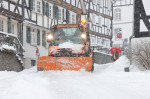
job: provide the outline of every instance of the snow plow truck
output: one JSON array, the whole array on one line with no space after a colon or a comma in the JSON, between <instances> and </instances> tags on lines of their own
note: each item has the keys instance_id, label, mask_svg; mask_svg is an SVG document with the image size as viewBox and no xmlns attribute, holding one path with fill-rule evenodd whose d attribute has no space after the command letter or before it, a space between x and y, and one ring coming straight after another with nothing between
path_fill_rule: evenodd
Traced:
<instances>
[{"instance_id":1,"label":"snow plow truck","mask_svg":"<svg viewBox=\"0 0 150 99\"><path fill-rule=\"evenodd\" d=\"M65 24L61 25L57 25L53 26L47 36L47 40L49 43L49 47L48 56L43 56L38 58L37 70L40 71L44 70L45 71L52 70L56 70L60 71L65 70L71 70L78 71L83 68L87 71L89 72L94 70L93 54L93 50L90 46L90 38L85 25L79 24ZM83 22L85 22L84 20Z\"/></svg>"}]
</instances>

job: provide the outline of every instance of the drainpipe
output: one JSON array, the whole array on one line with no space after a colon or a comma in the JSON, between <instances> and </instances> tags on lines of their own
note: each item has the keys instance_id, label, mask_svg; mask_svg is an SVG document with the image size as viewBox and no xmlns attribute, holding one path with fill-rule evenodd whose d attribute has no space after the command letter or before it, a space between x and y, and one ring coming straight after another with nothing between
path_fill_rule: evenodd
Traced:
<instances>
[{"instance_id":1,"label":"drainpipe","mask_svg":"<svg viewBox=\"0 0 150 99\"><path fill-rule=\"evenodd\" d=\"M124 68L125 72L129 72L132 64L132 47L131 46L132 40L134 37L134 10L135 4L135 0L133 0L133 21L132 30L132 34L129 39L129 51L130 63L129 67Z\"/></svg>"}]
</instances>

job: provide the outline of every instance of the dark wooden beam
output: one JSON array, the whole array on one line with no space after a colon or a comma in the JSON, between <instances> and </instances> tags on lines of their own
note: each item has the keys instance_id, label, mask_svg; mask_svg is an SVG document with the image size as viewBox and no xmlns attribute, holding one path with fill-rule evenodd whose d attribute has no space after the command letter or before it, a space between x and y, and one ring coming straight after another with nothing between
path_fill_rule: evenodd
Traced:
<instances>
[{"instance_id":1,"label":"dark wooden beam","mask_svg":"<svg viewBox=\"0 0 150 99\"><path fill-rule=\"evenodd\" d=\"M12 12L3 8L0 9L0 14L13 19L15 20L22 21L24 20L22 16L18 14Z\"/></svg>"},{"instance_id":2,"label":"dark wooden beam","mask_svg":"<svg viewBox=\"0 0 150 99\"><path fill-rule=\"evenodd\" d=\"M112 36L103 34L97 32L91 31L89 31L90 34L95 35L101 37L107 38L108 39L112 39Z\"/></svg>"}]
</instances>

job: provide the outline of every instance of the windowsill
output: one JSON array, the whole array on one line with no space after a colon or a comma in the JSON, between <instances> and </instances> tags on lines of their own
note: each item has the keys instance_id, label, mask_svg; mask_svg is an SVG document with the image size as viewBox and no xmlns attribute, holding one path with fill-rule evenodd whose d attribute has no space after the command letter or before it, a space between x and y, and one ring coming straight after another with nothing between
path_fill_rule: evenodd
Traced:
<instances>
[{"instance_id":1,"label":"windowsill","mask_svg":"<svg viewBox=\"0 0 150 99\"><path fill-rule=\"evenodd\" d=\"M41 14L43 13L39 12L33 10L32 12L38 14L39 15L43 15Z\"/></svg>"},{"instance_id":2,"label":"windowsill","mask_svg":"<svg viewBox=\"0 0 150 99\"><path fill-rule=\"evenodd\" d=\"M37 45L38 44L28 43L29 44L32 46L36 47Z\"/></svg>"},{"instance_id":3,"label":"windowsill","mask_svg":"<svg viewBox=\"0 0 150 99\"><path fill-rule=\"evenodd\" d=\"M120 20L113 20L116 22L122 21Z\"/></svg>"}]
</instances>

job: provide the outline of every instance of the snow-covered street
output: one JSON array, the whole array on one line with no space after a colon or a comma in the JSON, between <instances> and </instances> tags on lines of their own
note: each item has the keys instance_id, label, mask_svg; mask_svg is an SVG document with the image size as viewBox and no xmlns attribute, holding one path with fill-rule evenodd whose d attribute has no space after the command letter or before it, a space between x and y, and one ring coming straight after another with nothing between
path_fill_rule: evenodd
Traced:
<instances>
[{"instance_id":1,"label":"snow-covered street","mask_svg":"<svg viewBox=\"0 0 150 99\"><path fill-rule=\"evenodd\" d=\"M18 72L8 72L4 71L0 72L0 99L150 99L149 93L150 91L150 71L142 72L135 68L133 68L131 72L127 73L128 72L124 72L123 68L129 65L129 63L127 59L123 55L117 62L104 65L96 65L95 67L95 71L92 73L87 72L83 71L78 72L72 71L58 71L38 72L36 71L36 67L17 73Z\"/></svg>"}]
</instances>

